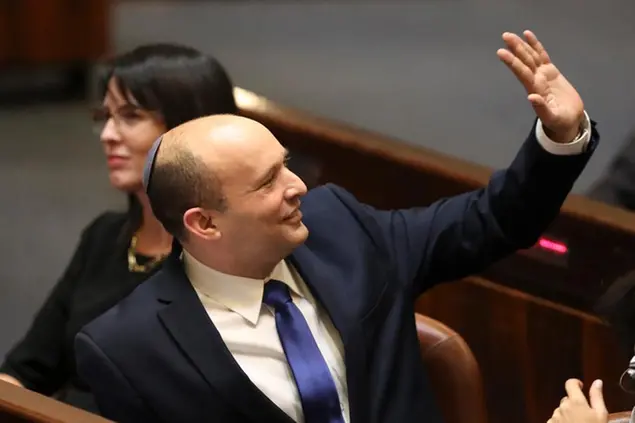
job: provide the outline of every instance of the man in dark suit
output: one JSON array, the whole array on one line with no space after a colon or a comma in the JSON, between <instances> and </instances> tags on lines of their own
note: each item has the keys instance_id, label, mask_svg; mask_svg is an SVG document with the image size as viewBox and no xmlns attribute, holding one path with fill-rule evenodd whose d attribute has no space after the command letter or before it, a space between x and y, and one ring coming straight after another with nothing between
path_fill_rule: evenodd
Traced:
<instances>
[{"instance_id":1,"label":"man in dark suit","mask_svg":"<svg viewBox=\"0 0 635 423\"><path fill-rule=\"evenodd\" d=\"M518 249L532 246L555 216L598 142L598 134L587 116L578 93L558 71L532 32L525 32L526 41L511 33L502 35L508 48L497 53L522 83L539 119L510 167L494 176L486 188L438 202L429 207L384 212L362 204L342 188L328 184L307 192L304 183L285 166L285 150L266 128L251 120L235 116L214 116L192 121L165 134L150 151L145 181L147 195L157 217L178 242L161 271L134 291L128 298L84 328L75 341L79 375L89 384L104 415L121 422L281 422L336 423L441 422L420 358L414 320L414 302L418 295L438 282L453 280L478 271Z\"/></svg>"}]
</instances>

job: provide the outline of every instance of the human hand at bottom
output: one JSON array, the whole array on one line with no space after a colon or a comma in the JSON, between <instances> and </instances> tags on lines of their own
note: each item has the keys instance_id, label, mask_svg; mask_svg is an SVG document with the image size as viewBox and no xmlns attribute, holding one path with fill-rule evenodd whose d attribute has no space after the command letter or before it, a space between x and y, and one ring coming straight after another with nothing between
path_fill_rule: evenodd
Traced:
<instances>
[{"instance_id":1,"label":"human hand at bottom","mask_svg":"<svg viewBox=\"0 0 635 423\"><path fill-rule=\"evenodd\" d=\"M559 406L554 412L552 416L547 423L608 423L608 412L604 403L601 380L594 381L589 390L589 402L582 391L582 382L576 379L568 379L565 384L565 389L568 395L562 399Z\"/></svg>"}]
</instances>

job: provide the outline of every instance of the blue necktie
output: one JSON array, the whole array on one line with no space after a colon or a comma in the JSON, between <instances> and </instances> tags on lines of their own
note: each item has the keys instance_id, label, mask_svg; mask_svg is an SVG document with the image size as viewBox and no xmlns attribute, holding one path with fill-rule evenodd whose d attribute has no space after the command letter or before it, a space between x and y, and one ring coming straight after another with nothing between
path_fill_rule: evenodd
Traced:
<instances>
[{"instance_id":1,"label":"blue necktie","mask_svg":"<svg viewBox=\"0 0 635 423\"><path fill-rule=\"evenodd\" d=\"M344 423L337 391L327 364L322 356L306 321L297 306L293 303L287 285L274 279L264 285L264 303L274 308L276 327L288 362L291 368L300 396L306 423Z\"/></svg>"}]
</instances>

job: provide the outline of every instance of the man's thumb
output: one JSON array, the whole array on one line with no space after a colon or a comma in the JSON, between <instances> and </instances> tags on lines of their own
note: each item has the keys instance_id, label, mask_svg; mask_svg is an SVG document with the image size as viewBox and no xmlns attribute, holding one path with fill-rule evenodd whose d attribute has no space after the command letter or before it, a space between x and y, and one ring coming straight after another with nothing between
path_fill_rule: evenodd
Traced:
<instances>
[{"instance_id":1,"label":"man's thumb","mask_svg":"<svg viewBox=\"0 0 635 423\"><path fill-rule=\"evenodd\" d=\"M591 386L589 390L589 398L591 407L596 411L603 414L607 413L606 406L604 402L602 388L602 380L595 380Z\"/></svg>"}]
</instances>

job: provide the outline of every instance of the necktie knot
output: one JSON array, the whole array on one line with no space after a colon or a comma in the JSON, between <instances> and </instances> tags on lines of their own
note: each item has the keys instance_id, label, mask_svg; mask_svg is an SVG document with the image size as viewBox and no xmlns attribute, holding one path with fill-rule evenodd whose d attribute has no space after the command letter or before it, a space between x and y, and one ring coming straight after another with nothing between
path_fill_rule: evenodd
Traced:
<instances>
[{"instance_id":1,"label":"necktie knot","mask_svg":"<svg viewBox=\"0 0 635 423\"><path fill-rule=\"evenodd\" d=\"M276 309L281 306L288 302L291 302L291 298L288 286L282 282L277 280L271 280L264 285L264 291L263 302L268 305Z\"/></svg>"}]
</instances>

